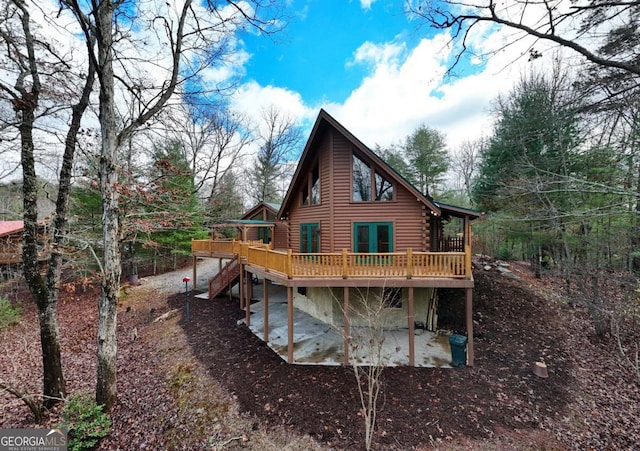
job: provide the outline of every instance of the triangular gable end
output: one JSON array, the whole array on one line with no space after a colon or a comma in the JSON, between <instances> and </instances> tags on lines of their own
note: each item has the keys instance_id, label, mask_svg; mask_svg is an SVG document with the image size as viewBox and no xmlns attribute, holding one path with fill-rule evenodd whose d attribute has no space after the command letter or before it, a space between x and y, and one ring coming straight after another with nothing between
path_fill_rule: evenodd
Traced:
<instances>
[{"instance_id":1,"label":"triangular gable end","mask_svg":"<svg viewBox=\"0 0 640 451\"><path fill-rule=\"evenodd\" d=\"M287 210L297 188L300 174L305 173L304 169L308 161L312 156L310 154L316 140L319 139L328 126L332 127L341 134L355 147L362 153L365 158L370 160L383 169L400 185L416 196L417 200L425 204L436 217L441 215L440 209L430 196L424 195L411 184L401 176L389 165L323 109L321 109L305 146L303 152L280 209L278 215L281 219Z\"/></svg>"},{"instance_id":2,"label":"triangular gable end","mask_svg":"<svg viewBox=\"0 0 640 451\"><path fill-rule=\"evenodd\" d=\"M277 217L280 206L281 205L269 202L262 201L247 211L242 215L241 219L249 219L253 216L260 211L264 209L272 213Z\"/></svg>"}]
</instances>

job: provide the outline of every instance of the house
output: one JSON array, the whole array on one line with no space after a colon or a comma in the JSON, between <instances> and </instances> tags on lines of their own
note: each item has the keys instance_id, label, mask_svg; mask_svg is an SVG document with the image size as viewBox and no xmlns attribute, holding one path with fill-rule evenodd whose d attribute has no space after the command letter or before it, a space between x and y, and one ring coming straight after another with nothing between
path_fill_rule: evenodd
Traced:
<instances>
[{"instance_id":1,"label":"house","mask_svg":"<svg viewBox=\"0 0 640 451\"><path fill-rule=\"evenodd\" d=\"M467 364L473 365L472 291L474 283L471 268L471 222L481 215L476 211L440 203L418 190L325 111L321 110L315 123L285 197L275 217L269 215L265 205L255 207L245 215L246 219L236 222L235 226L245 228L240 241L192 241L193 257L226 257L232 259L209 283L209 296L214 296L232 283L240 282L240 302L247 312L247 325L250 321L249 301L252 295L251 275L265 279L264 296L265 308L264 339L268 342L268 290L271 282L286 286L289 312L288 329L288 362L293 362L293 307L342 329L345 342L344 362L348 362L349 329L363 324L360 316L352 312L364 311L367 300L360 295L365 287L368 294L384 300L387 305L385 327L389 329L406 329L409 337L409 365L415 362L414 338L416 324L432 330L437 326L438 288L464 289L467 342Z\"/></svg>"},{"instance_id":2,"label":"house","mask_svg":"<svg viewBox=\"0 0 640 451\"><path fill-rule=\"evenodd\" d=\"M22 235L24 228L24 221L0 221L0 264L18 263L22 261L22 252L21 248L22 240Z\"/></svg>"},{"instance_id":3,"label":"house","mask_svg":"<svg viewBox=\"0 0 640 451\"><path fill-rule=\"evenodd\" d=\"M20 266L22 263L22 240L24 228L24 221L0 221L0 279L15 277L20 271ZM42 262L48 258L49 244L49 236L50 234L48 221L39 221L37 225L38 243L38 261Z\"/></svg>"}]
</instances>

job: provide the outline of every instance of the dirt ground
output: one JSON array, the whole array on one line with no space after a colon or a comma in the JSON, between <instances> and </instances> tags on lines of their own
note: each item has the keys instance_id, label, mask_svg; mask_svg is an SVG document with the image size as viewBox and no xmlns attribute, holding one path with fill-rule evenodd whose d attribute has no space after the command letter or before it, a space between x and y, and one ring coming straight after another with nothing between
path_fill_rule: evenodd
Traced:
<instances>
[{"instance_id":1,"label":"dirt ground","mask_svg":"<svg viewBox=\"0 0 640 451\"><path fill-rule=\"evenodd\" d=\"M551 278L534 279L525 263L516 263L508 274L476 266L474 299L475 367L448 369L398 367L385 369L374 449L632 449L640 446L640 390L625 367L620 364L611 342L594 340L588 315L579 307L562 301L560 283ZM101 449L363 449L364 430L355 378L350 368L288 365L237 321L245 315L235 300L191 300L190 322L186 323L184 293L166 294L143 285L124 289L119 314L119 403L112 412L113 429L101 445ZM69 285L58 308L68 391L92 391L95 383L95 344L97 287L93 285ZM0 334L0 377L29 393L38 393L40 365L35 309L22 288L16 284L2 286L12 300L23 299L23 322ZM0 394L0 428L34 426L27 408L7 394ZM461 317L449 312L462 311L462 293L448 292L441 301L452 306L443 317L451 328L461 328ZM532 374L533 363L542 360L547 364L550 376L544 380ZM43 427L57 424L58 411L48 412Z\"/></svg>"}]
</instances>

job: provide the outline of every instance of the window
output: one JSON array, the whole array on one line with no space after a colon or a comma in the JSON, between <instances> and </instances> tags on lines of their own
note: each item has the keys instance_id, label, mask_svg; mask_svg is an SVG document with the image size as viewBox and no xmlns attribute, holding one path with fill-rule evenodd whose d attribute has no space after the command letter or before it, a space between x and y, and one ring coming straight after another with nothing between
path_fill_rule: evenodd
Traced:
<instances>
[{"instance_id":1,"label":"window","mask_svg":"<svg viewBox=\"0 0 640 451\"><path fill-rule=\"evenodd\" d=\"M377 172L375 173L376 193L375 201L388 201L393 200L393 187L392 183L387 180L381 175Z\"/></svg>"},{"instance_id":2,"label":"window","mask_svg":"<svg viewBox=\"0 0 640 451\"><path fill-rule=\"evenodd\" d=\"M309 224L300 224L300 253L320 253L320 229L319 224L315 223Z\"/></svg>"},{"instance_id":3,"label":"window","mask_svg":"<svg viewBox=\"0 0 640 451\"><path fill-rule=\"evenodd\" d=\"M367 201L371 200L370 187L371 189L370 167L363 161L354 154L353 157L352 173L353 187L353 192L352 197L353 201Z\"/></svg>"},{"instance_id":4,"label":"window","mask_svg":"<svg viewBox=\"0 0 640 451\"><path fill-rule=\"evenodd\" d=\"M356 202L367 201L388 201L393 200L393 184L377 171L373 170L370 166L353 153L352 168L352 200Z\"/></svg>"},{"instance_id":5,"label":"window","mask_svg":"<svg viewBox=\"0 0 640 451\"><path fill-rule=\"evenodd\" d=\"M317 162L314 167L306 181L303 185L302 192L302 205L316 205L320 204L320 187L319 168Z\"/></svg>"},{"instance_id":6,"label":"window","mask_svg":"<svg viewBox=\"0 0 640 451\"><path fill-rule=\"evenodd\" d=\"M311 204L316 205L320 203L320 192L319 169L317 163L312 172L311 185Z\"/></svg>"},{"instance_id":7,"label":"window","mask_svg":"<svg viewBox=\"0 0 640 451\"><path fill-rule=\"evenodd\" d=\"M359 253L386 253L393 252L392 231L392 223L354 223L354 252Z\"/></svg>"}]
</instances>

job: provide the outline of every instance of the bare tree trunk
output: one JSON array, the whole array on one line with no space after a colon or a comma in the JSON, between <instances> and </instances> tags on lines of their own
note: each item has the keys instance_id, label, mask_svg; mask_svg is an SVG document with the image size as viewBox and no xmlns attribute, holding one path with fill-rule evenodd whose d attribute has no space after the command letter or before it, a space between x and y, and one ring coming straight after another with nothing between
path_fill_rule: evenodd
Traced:
<instances>
[{"instance_id":1,"label":"bare tree trunk","mask_svg":"<svg viewBox=\"0 0 640 451\"><path fill-rule=\"evenodd\" d=\"M16 4L21 10L21 20L27 48L29 69L32 80L30 91L23 84L23 77L16 80L16 89L22 97L14 100L14 107L20 116L21 160L23 171L23 204L24 210L23 255L23 274L37 305L40 329L43 365L43 393L46 406L51 406L65 396L65 384L63 376L57 325L57 298L49 299L45 282L40 271L38 260L38 235L37 224L38 210L37 206L38 192L34 156L33 131L36 110L38 106L40 91L40 82L34 47L34 41L30 28L30 16L23 4Z\"/></svg>"},{"instance_id":2,"label":"bare tree trunk","mask_svg":"<svg viewBox=\"0 0 640 451\"><path fill-rule=\"evenodd\" d=\"M100 2L96 16L98 55L98 65L100 76L100 98L99 117L102 136L100 166L100 184L102 196L103 218L103 271L102 290L99 302L99 314L97 345L97 371L96 402L103 405L109 410L117 401L116 359L117 351L116 326L121 266L119 247L119 207L118 176L116 163L118 146L115 112L112 37L112 25L114 4L110 1Z\"/></svg>"},{"instance_id":3,"label":"bare tree trunk","mask_svg":"<svg viewBox=\"0 0 640 451\"><path fill-rule=\"evenodd\" d=\"M45 280L41 273L38 260L37 200L38 194L33 151L32 131L34 118L33 111L24 111L21 127L24 204L23 263L23 272L38 309L43 365L43 393L46 407L50 407L66 395L61 359L57 321L57 296L49 296Z\"/></svg>"},{"instance_id":4,"label":"bare tree trunk","mask_svg":"<svg viewBox=\"0 0 640 451\"><path fill-rule=\"evenodd\" d=\"M14 87L21 97L14 98L14 108L19 113L20 123L19 129L21 138L21 161L23 172L23 195L24 217L23 252L23 272L38 309L43 365L43 388L44 406L50 407L65 397L66 393L62 367L57 320L58 288L62 262L62 248L67 225L68 203L76 141L82 117L88 105L96 72L89 69L79 101L72 107L71 122L66 136L65 147L60 174L58 194L46 278L41 272L39 263L38 208L38 183L35 168L33 133L36 111L38 107L41 86L39 69L35 49L35 40L31 33L29 12L24 3L15 1L14 5L20 10L22 26L28 57L25 61L25 72L29 73L32 81L29 89L23 84L24 78L19 76Z\"/></svg>"}]
</instances>

